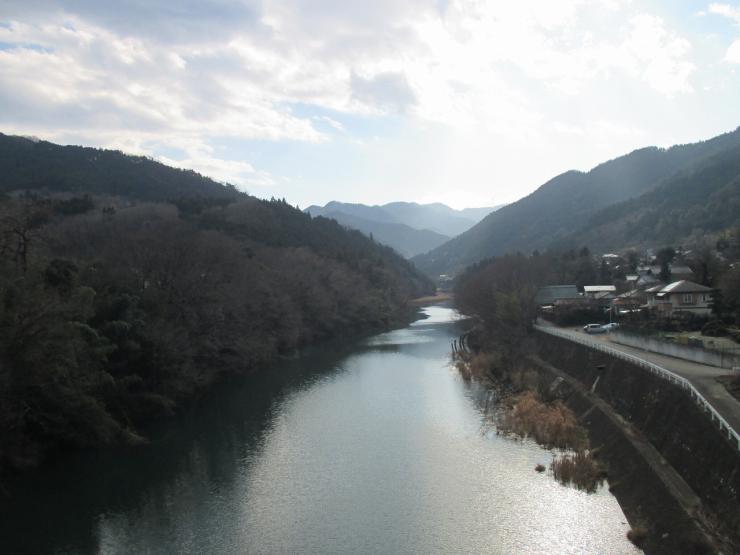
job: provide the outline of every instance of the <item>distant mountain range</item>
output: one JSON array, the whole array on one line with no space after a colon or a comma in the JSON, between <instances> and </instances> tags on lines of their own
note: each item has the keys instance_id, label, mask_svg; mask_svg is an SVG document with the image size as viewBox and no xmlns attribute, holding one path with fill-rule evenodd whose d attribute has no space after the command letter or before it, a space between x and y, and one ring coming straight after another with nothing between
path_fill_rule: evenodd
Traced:
<instances>
[{"instance_id":1,"label":"distant mountain range","mask_svg":"<svg viewBox=\"0 0 740 555\"><path fill-rule=\"evenodd\" d=\"M471 264L488 257L518 251L528 253L538 249L576 247L586 245L595 250L678 244L687 238L715 232L740 224L740 128L706 141L663 149L655 147L644 148L599 165L588 172L569 171L555 177L526 197L487 216L472 228L427 253L414 257L413 262L429 275L454 274Z\"/></svg>"},{"instance_id":2,"label":"distant mountain range","mask_svg":"<svg viewBox=\"0 0 740 555\"><path fill-rule=\"evenodd\" d=\"M359 230L380 242L392 247L404 256L409 257L431 250L444 243L453 237L469 229L484 217L501 206L456 210L440 203L424 204L401 202L390 203L380 206L372 206L331 201L324 206L311 205L305 211L315 217L321 216L333 219L345 226Z\"/></svg>"}]
</instances>

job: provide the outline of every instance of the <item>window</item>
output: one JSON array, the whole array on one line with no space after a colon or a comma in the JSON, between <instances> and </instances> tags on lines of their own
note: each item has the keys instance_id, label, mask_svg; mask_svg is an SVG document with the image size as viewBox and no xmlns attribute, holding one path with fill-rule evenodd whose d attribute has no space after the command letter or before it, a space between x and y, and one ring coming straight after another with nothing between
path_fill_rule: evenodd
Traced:
<instances>
[{"instance_id":1,"label":"window","mask_svg":"<svg viewBox=\"0 0 740 555\"><path fill-rule=\"evenodd\" d=\"M691 293L684 293L683 296L683 304L692 304L693 302L693 294Z\"/></svg>"}]
</instances>

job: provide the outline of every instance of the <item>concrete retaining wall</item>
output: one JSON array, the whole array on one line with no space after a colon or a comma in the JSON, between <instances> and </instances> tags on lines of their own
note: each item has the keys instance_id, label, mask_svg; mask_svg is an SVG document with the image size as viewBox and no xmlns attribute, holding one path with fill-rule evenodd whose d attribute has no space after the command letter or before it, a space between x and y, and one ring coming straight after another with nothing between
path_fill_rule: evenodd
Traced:
<instances>
[{"instance_id":1,"label":"concrete retaining wall","mask_svg":"<svg viewBox=\"0 0 740 555\"><path fill-rule=\"evenodd\" d=\"M569 340L538 332L536 336L536 353L545 361L571 376L589 390L599 377L595 393L612 407L615 412L640 431L644 439L650 442L702 500L703 506L721 522L722 535L726 534L733 545L740 545L740 455L736 445L718 433L716 426L682 388L636 365ZM696 553L690 545L678 553ZM609 434L603 434L604 442ZM723 551L730 553L738 550Z\"/></svg>"},{"instance_id":2,"label":"concrete retaining wall","mask_svg":"<svg viewBox=\"0 0 740 555\"><path fill-rule=\"evenodd\" d=\"M609 336L613 342L642 349L648 351L666 355L712 366L730 369L734 367L740 367L740 355L705 349L697 347L692 347L652 338L612 331Z\"/></svg>"}]
</instances>

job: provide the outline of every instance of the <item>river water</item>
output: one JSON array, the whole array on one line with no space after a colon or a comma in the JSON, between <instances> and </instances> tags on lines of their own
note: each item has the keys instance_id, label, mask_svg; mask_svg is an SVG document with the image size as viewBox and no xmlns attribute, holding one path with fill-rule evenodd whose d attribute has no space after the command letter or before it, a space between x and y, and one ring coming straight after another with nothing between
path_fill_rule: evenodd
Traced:
<instances>
[{"instance_id":1,"label":"river water","mask_svg":"<svg viewBox=\"0 0 740 555\"><path fill-rule=\"evenodd\" d=\"M616 500L605 487L591 495L559 484L550 476L533 471L537 463L549 464L553 454L530 442L501 438L486 426L483 408L486 392L463 381L449 365L450 340L458 334L455 311L442 307L426 307L426 319L348 346L327 348L255 376L220 385L203 400L152 433L153 444L139 449L73 456L27 476L7 490L0 511L0 551L6 553L380 553L622 554L640 552L624 537L629 526Z\"/></svg>"}]
</instances>

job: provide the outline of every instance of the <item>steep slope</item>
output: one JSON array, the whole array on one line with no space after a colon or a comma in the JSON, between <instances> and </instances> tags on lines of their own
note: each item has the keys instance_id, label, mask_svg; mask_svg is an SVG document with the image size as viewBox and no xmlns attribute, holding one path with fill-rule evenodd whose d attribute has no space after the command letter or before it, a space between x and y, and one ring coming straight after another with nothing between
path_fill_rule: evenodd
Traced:
<instances>
[{"instance_id":1,"label":"steep slope","mask_svg":"<svg viewBox=\"0 0 740 555\"><path fill-rule=\"evenodd\" d=\"M327 212L325 217L335 220L343 225L360 231L366 235L371 236L378 242L391 247L406 258L410 258L418 254L426 252L448 241L451 237L425 229L416 229L402 223L387 223L368 220L346 214L342 212Z\"/></svg>"},{"instance_id":2,"label":"steep slope","mask_svg":"<svg viewBox=\"0 0 740 555\"><path fill-rule=\"evenodd\" d=\"M740 129L703 142L662 149L653 147L641 149L598 166L586 173L570 171L553 178L528 196L489 215L468 231L434 250L414 258L416 265L430 275L457 272L468 265L484 258L509 252L520 251L529 252L571 239L598 210L613 204L637 197L656 186L669 177L697 166L707 158L740 145Z\"/></svg>"}]
</instances>

